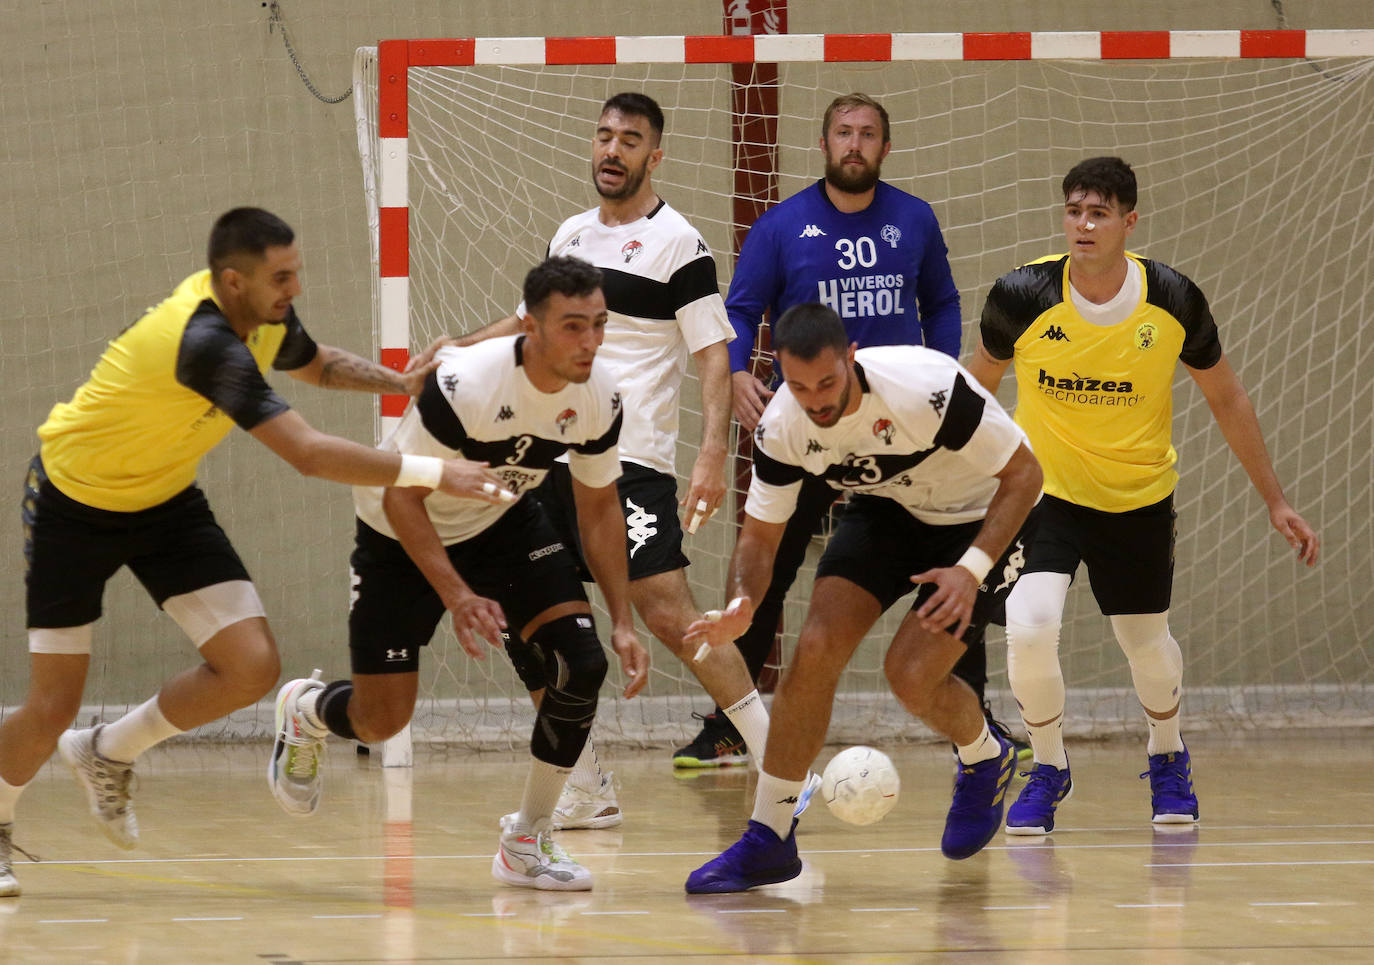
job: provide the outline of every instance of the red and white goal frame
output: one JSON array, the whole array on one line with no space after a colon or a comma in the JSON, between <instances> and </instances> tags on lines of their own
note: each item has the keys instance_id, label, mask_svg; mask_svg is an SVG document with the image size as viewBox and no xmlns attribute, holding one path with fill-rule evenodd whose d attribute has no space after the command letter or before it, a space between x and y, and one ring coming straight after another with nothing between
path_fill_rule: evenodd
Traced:
<instances>
[{"instance_id":1,"label":"red and white goal frame","mask_svg":"<svg viewBox=\"0 0 1374 965\"><path fill-rule=\"evenodd\" d=\"M780 172L779 151L811 150L824 99L779 112L779 75L865 68L858 85L891 106L929 98L928 88L883 88L879 71L993 74L1011 62L1043 61L1087 91L1101 115L1079 119L1098 133L1076 147L1057 143L1024 162L970 152L924 155L920 183L939 209L969 321L978 314L971 296L1000 273L1063 242L1047 221L1058 163L1087 149L1146 160L1152 246L1191 275L1231 320L1225 348L1244 362L1281 479L1308 519L1350 518L1313 583L1301 584L1254 509L1252 491L1202 405L1181 408L1175 436L1189 461L1187 503L1194 529L1180 535L1176 634L1207 642L1190 656L1189 717L1216 727L1366 722L1373 697L1357 614L1374 606L1374 591L1342 577L1374 568L1367 481L1374 465L1348 444L1370 430L1374 391L1351 373L1374 368L1374 343L1363 321L1374 308L1374 266L1353 263L1351 253L1374 244L1374 188L1361 177L1374 157L1374 138L1359 127L1374 109L1374 30L1252 30L768 35L756 22L728 36L489 38L389 40L368 53L370 80L355 87L374 235L376 338L383 363L398 368L436 332L424 319L436 291L425 279L449 273L448 251L498 224L493 220L437 238L426 218L436 147L425 140L426 110L444 112L448 104L423 103L429 74L502 72L506 89L544 93L538 71L696 72L714 65L713 181L682 209L700 228L710 199L714 250L738 247L756 216L799 184L799 154ZM1114 79L1178 67L1212 91L1216 67L1237 72L1288 70L1288 82L1268 83L1257 109L1210 105L1224 119L1205 133L1161 131L1162 148L1117 126L1115 107L1126 102ZM1120 733L1139 712L1117 662L1097 661L1104 636L1089 593L1071 594L1061 652L1076 717L1094 722L1083 734ZM553 158L561 186L512 202L495 217L519 217L519 206L545 205L516 257L488 273L514 285L558 222L586 192L581 142ZM617 734L660 745L701 695L693 678L656 660L654 690L663 695L664 711L616 710L610 689L602 698ZM844 731L839 706L849 695L852 707L884 690L880 666L863 665L838 697L831 738L878 739L891 731L885 705ZM713 576L734 541L715 520L720 544L695 555L689 576L701 602L720 592ZM940 193L957 180L937 171L942 159L1013 168L1008 178L960 180L961 197ZM1311 358L1309 345L1337 346L1352 372L1319 359L1296 373L1290 357ZM504 701L494 718L529 702L488 679L482 701ZM556 134L565 140L595 106L585 97L556 118L573 121ZM389 432L408 399L383 397L380 432ZM439 180L462 181L473 160L457 153ZM1158 113L1153 89L1136 93L1131 116ZM409 761L408 734L383 750L386 763ZM1057 125L1065 91L1036 91ZM490 321L480 310L511 304L490 298L463 316L463 323ZM901 139L905 147L924 138L915 114ZM481 115L500 111L478 94L465 106ZM1345 269L1337 293L1323 280L1335 263ZM674 127L671 155L683 167L681 127ZM1285 94L1299 76L1313 80L1307 94ZM1226 157L1212 170L1198 143ZM521 738L514 728L500 738L512 746ZM784 97L802 88L783 78ZM1265 324L1277 314L1284 334ZM1235 121L1253 113L1254 129ZM1105 74L1113 88L1095 89Z\"/></svg>"}]
</instances>

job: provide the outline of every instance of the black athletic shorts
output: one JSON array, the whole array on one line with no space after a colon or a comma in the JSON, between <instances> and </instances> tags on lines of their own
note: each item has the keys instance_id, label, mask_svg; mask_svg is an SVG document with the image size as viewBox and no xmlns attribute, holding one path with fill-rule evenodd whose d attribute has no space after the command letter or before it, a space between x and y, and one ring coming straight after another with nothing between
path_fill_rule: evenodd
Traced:
<instances>
[{"instance_id":1,"label":"black athletic shorts","mask_svg":"<svg viewBox=\"0 0 1374 965\"><path fill-rule=\"evenodd\" d=\"M441 599L398 542L357 520L355 548L350 559L354 592L349 618L349 641L354 674L404 673L418 670L419 649L427 644L446 611ZM457 572L475 593L499 602L512 633L549 607L562 603L587 600L571 556L536 501L523 498L492 525L470 539L445 548Z\"/></svg>"},{"instance_id":2,"label":"black athletic shorts","mask_svg":"<svg viewBox=\"0 0 1374 965\"><path fill-rule=\"evenodd\" d=\"M1111 513L1085 507L1046 494L1042 499L1041 519L1027 558L1026 572L1048 572L1074 575L1080 561L1086 565L1091 587L1103 615L1162 613L1170 607L1175 554L1176 520L1172 494L1154 504L1127 512Z\"/></svg>"},{"instance_id":3,"label":"black athletic shorts","mask_svg":"<svg viewBox=\"0 0 1374 965\"><path fill-rule=\"evenodd\" d=\"M669 475L631 462L621 462L622 473L616 484L626 527L629 580L633 580L685 568L690 563L682 550L683 534L679 513L676 479ZM581 579L585 582L594 581L582 552L572 489L572 478L568 464L559 462L555 464L534 494L542 503L565 544L574 550Z\"/></svg>"},{"instance_id":4,"label":"black athletic shorts","mask_svg":"<svg viewBox=\"0 0 1374 965\"><path fill-rule=\"evenodd\" d=\"M896 501L880 496L852 495L817 566L816 577L836 576L845 578L875 596L884 611L908 593L917 590L911 609L916 609L936 591L936 584L912 585L909 577L932 568L954 566L982 528L982 520L950 525L933 525L917 519ZM1021 573L1036 524L1037 508L1033 509L1009 547L994 564L980 588L966 635L972 641L1000 608Z\"/></svg>"},{"instance_id":5,"label":"black athletic shorts","mask_svg":"<svg viewBox=\"0 0 1374 965\"><path fill-rule=\"evenodd\" d=\"M160 505L133 512L117 512L94 508L66 496L47 478L40 458L35 455L26 474L21 512L25 543L27 628L66 628L87 625L101 617L104 584L126 564L160 607L168 598L227 581L250 580L243 563L215 519L203 492L194 484Z\"/></svg>"}]
</instances>

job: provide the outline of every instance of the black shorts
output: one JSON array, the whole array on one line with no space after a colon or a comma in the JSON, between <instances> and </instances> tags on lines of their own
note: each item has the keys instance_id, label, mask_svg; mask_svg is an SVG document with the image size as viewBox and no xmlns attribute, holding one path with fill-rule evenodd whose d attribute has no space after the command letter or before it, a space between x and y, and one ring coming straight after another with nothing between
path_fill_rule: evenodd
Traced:
<instances>
[{"instance_id":1,"label":"black shorts","mask_svg":"<svg viewBox=\"0 0 1374 965\"><path fill-rule=\"evenodd\" d=\"M244 565L213 516L203 492L194 484L160 505L133 512L116 512L94 508L66 496L47 478L40 458L35 456L26 474L21 512L25 540L27 628L66 628L87 625L101 617L104 584L126 564L160 607L166 599L223 582L250 579Z\"/></svg>"},{"instance_id":2,"label":"black shorts","mask_svg":"<svg viewBox=\"0 0 1374 965\"><path fill-rule=\"evenodd\" d=\"M690 562L682 551L683 533L678 511L677 483L673 476L633 463L621 462L622 474L616 484L622 511L626 521L629 580L633 581L657 574L685 568ZM574 550L581 579L585 582L594 581L582 552L572 489L572 476L567 463L556 463L535 493L543 505L564 543Z\"/></svg>"},{"instance_id":3,"label":"black shorts","mask_svg":"<svg viewBox=\"0 0 1374 965\"><path fill-rule=\"evenodd\" d=\"M353 673L362 674L404 673L418 670L419 649L428 644L445 610L441 599L398 542L357 520L355 548L350 559L354 592L349 618L349 641ZM587 601L571 556L536 502L527 498L513 505L497 522L471 539L447 546L447 554L455 569L474 592L500 603L512 633L549 607L571 601Z\"/></svg>"},{"instance_id":4,"label":"black shorts","mask_svg":"<svg viewBox=\"0 0 1374 965\"><path fill-rule=\"evenodd\" d=\"M1092 590L1103 615L1162 613L1170 607L1175 554L1176 520L1172 494L1155 504L1122 513L1111 513L1085 507L1046 494L1042 499L1041 520L1029 552L1025 572L1048 572L1074 575L1080 561L1086 565Z\"/></svg>"},{"instance_id":5,"label":"black shorts","mask_svg":"<svg viewBox=\"0 0 1374 965\"><path fill-rule=\"evenodd\" d=\"M911 609L916 609L936 591L936 584L912 585L910 576L932 568L953 566L969 547L983 525L982 520L950 525L934 525L918 520L896 501L878 496L852 495L818 564L816 578L835 576L845 578L873 595L885 611L906 594L917 590ZM1034 507L1009 547L994 564L980 589L965 637L974 641L999 610L1021 573L1026 551L1035 530L1038 511Z\"/></svg>"}]
</instances>

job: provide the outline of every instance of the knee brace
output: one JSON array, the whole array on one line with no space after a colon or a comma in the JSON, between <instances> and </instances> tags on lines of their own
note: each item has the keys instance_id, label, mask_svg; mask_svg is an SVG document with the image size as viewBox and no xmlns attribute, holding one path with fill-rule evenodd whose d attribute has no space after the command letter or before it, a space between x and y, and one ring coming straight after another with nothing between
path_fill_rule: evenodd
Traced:
<instances>
[{"instance_id":1,"label":"knee brace","mask_svg":"<svg viewBox=\"0 0 1374 965\"><path fill-rule=\"evenodd\" d=\"M502 633L504 648L511 663L526 690L531 693L542 690L545 685L544 679L545 673L543 657L530 642L524 640L514 629Z\"/></svg>"},{"instance_id":2,"label":"knee brace","mask_svg":"<svg viewBox=\"0 0 1374 965\"><path fill-rule=\"evenodd\" d=\"M1181 649L1169 631L1166 612L1154 614L1112 615L1110 619L1119 644L1129 662L1135 687L1142 706L1149 711L1164 713L1174 708L1180 700L1183 668Z\"/></svg>"},{"instance_id":3,"label":"knee brace","mask_svg":"<svg viewBox=\"0 0 1374 965\"><path fill-rule=\"evenodd\" d=\"M571 614L550 621L533 633L529 641L534 651L542 657L544 696L537 714L531 742L531 752L536 759L561 767L573 767L585 744L597 707L599 691L608 669L607 659L595 632L591 615Z\"/></svg>"},{"instance_id":4,"label":"knee brace","mask_svg":"<svg viewBox=\"0 0 1374 965\"><path fill-rule=\"evenodd\" d=\"M1008 679L1025 721L1039 723L1061 716L1064 710L1065 694L1062 672L1058 658L1063 606L1070 579L1067 575L1054 573L1033 573L1021 576L1007 601L1006 633L1008 646L1007 661Z\"/></svg>"}]
</instances>

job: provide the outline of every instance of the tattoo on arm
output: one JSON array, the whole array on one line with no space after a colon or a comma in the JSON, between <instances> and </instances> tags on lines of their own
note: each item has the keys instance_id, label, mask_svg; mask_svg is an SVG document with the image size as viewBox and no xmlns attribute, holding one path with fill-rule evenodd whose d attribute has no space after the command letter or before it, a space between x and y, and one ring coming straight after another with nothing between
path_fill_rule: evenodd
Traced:
<instances>
[{"instance_id":1,"label":"tattoo on arm","mask_svg":"<svg viewBox=\"0 0 1374 965\"><path fill-rule=\"evenodd\" d=\"M405 386L398 373L388 368L339 349L330 348L330 354L324 359L320 373L319 386L327 388L379 392L405 392Z\"/></svg>"}]
</instances>

